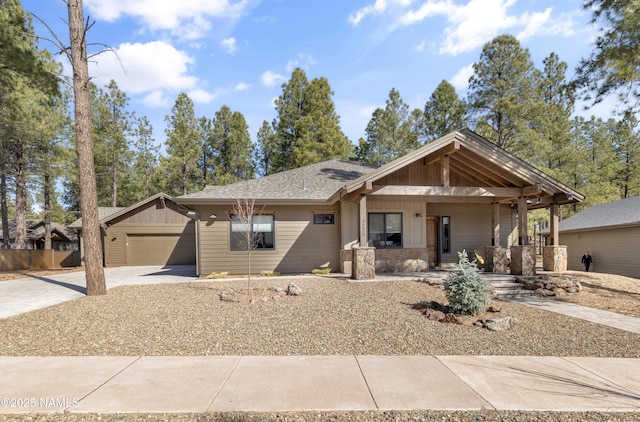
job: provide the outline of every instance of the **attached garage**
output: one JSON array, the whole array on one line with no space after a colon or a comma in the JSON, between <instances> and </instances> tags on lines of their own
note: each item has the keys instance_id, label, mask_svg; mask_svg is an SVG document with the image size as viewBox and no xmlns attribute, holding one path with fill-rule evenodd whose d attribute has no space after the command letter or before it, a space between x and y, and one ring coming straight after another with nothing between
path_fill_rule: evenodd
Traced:
<instances>
[{"instance_id":1,"label":"attached garage","mask_svg":"<svg viewBox=\"0 0 640 422\"><path fill-rule=\"evenodd\" d=\"M147 233L127 233L126 246L126 257L127 265L195 265L195 235L192 230L191 233L159 234ZM190 227L194 227L192 223Z\"/></svg>"},{"instance_id":2,"label":"attached garage","mask_svg":"<svg viewBox=\"0 0 640 422\"><path fill-rule=\"evenodd\" d=\"M99 212L103 251L103 262L105 266L175 265L196 265L196 239L195 221L187 215L188 210L176 204L171 197L160 193L127 208L100 208ZM76 228L81 235L81 219L69 226Z\"/></svg>"}]
</instances>

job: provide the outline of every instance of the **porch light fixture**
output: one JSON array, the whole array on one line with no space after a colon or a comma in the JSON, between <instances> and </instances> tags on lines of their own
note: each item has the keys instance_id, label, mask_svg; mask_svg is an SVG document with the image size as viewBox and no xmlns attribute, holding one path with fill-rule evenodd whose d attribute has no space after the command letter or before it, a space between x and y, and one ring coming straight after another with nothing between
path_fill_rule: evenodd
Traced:
<instances>
[{"instance_id":1,"label":"porch light fixture","mask_svg":"<svg viewBox=\"0 0 640 422\"><path fill-rule=\"evenodd\" d=\"M211 214L209 217L209 219L217 219L217 215L215 214Z\"/></svg>"},{"instance_id":2,"label":"porch light fixture","mask_svg":"<svg viewBox=\"0 0 640 422\"><path fill-rule=\"evenodd\" d=\"M418 213L415 214L415 216L419 218L422 217L422 214L418 212Z\"/></svg>"}]
</instances>

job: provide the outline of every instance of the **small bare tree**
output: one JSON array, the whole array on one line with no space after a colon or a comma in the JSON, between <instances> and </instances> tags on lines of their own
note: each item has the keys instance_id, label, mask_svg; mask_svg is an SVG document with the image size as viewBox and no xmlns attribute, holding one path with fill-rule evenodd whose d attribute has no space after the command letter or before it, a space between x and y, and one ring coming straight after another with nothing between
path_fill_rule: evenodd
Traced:
<instances>
[{"instance_id":1,"label":"small bare tree","mask_svg":"<svg viewBox=\"0 0 640 422\"><path fill-rule=\"evenodd\" d=\"M250 289L251 285L251 259L252 251L256 248L258 239L253 227L254 223L254 215L256 210L255 199L250 199L246 194L247 190L245 188L245 197L236 199L233 205L233 210L232 223L236 223L240 229L238 233L242 236L242 245L246 248L247 254L248 277L247 286L247 295L251 295Z\"/></svg>"}]
</instances>

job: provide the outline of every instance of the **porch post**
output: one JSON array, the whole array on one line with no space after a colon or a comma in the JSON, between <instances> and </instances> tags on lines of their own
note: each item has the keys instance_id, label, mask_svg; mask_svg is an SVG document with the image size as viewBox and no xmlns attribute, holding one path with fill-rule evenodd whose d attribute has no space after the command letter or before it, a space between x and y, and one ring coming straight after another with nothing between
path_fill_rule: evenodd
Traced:
<instances>
[{"instance_id":1,"label":"porch post","mask_svg":"<svg viewBox=\"0 0 640 422\"><path fill-rule=\"evenodd\" d=\"M371 247L368 247L367 224L367 205L366 194L362 194L360 197L359 206L359 230L360 246L352 248L352 279L362 280L363 279L371 279L375 278L375 248Z\"/></svg>"},{"instance_id":2,"label":"porch post","mask_svg":"<svg viewBox=\"0 0 640 422\"><path fill-rule=\"evenodd\" d=\"M502 273L506 273L508 267L507 248L500 246L500 205L497 201L492 203L492 245L485 247L484 255L485 261L485 272Z\"/></svg>"},{"instance_id":3,"label":"porch post","mask_svg":"<svg viewBox=\"0 0 640 422\"><path fill-rule=\"evenodd\" d=\"M367 202L366 195L362 194L360 198L359 205L359 231L360 247L368 247L367 224Z\"/></svg>"},{"instance_id":4,"label":"porch post","mask_svg":"<svg viewBox=\"0 0 640 422\"><path fill-rule=\"evenodd\" d=\"M543 270L557 272L567 270L567 247L559 245L559 230L558 226L559 220L559 207L557 203L553 203L550 207L550 245L544 247L543 252Z\"/></svg>"},{"instance_id":5,"label":"porch post","mask_svg":"<svg viewBox=\"0 0 640 422\"><path fill-rule=\"evenodd\" d=\"M499 202L493 202L492 205L492 242L491 246L500 246L500 215Z\"/></svg>"},{"instance_id":6,"label":"porch post","mask_svg":"<svg viewBox=\"0 0 640 422\"><path fill-rule=\"evenodd\" d=\"M518 234L519 238L518 241L518 245L528 245L527 220L527 200L525 196L520 196L518 202Z\"/></svg>"},{"instance_id":7,"label":"porch post","mask_svg":"<svg viewBox=\"0 0 640 422\"><path fill-rule=\"evenodd\" d=\"M520 196L518 202L518 227L519 245L511 247L511 254L510 273L516 275L535 275L536 271L535 267L536 261L535 245L529 245L527 229L527 200L525 196Z\"/></svg>"},{"instance_id":8,"label":"porch post","mask_svg":"<svg viewBox=\"0 0 640 422\"><path fill-rule=\"evenodd\" d=\"M551 239L550 246L557 246L559 243L559 231L558 227L559 219L559 208L557 203L553 203L550 207L550 233Z\"/></svg>"}]
</instances>

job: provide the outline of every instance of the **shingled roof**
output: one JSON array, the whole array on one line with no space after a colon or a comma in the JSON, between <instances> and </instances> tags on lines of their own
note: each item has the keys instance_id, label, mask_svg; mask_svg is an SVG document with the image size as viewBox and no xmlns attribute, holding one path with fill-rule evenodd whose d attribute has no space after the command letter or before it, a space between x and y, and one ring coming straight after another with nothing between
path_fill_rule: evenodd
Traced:
<instances>
[{"instance_id":1,"label":"shingled roof","mask_svg":"<svg viewBox=\"0 0 640 422\"><path fill-rule=\"evenodd\" d=\"M222 186L212 185L205 187L202 191L173 198L176 202L184 204L195 203L228 202L240 198L248 197L262 202L267 201L271 204L292 202L298 204L305 202L315 203L320 202L325 202L348 182L356 179L372 171L377 167L342 159L334 159L270 175L257 179Z\"/></svg>"},{"instance_id":2,"label":"shingled roof","mask_svg":"<svg viewBox=\"0 0 640 422\"><path fill-rule=\"evenodd\" d=\"M119 212L126 209L128 207L98 207L98 216L100 221ZM77 229L82 229L82 218L79 218L67 226L70 228Z\"/></svg>"},{"instance_id":3,"label":"shingled roof","mask_svg":"<svg viewBox=\"0 0 640 422\"><path fill-rule=\"evenodd\" d=\"M567 231L587 229L608 228L617 226L636 225L640 225L640 196L633 197L596 205L589 208L571 217L561 221L558 226L560 231Z\"/></svg>"}]
</instances>

